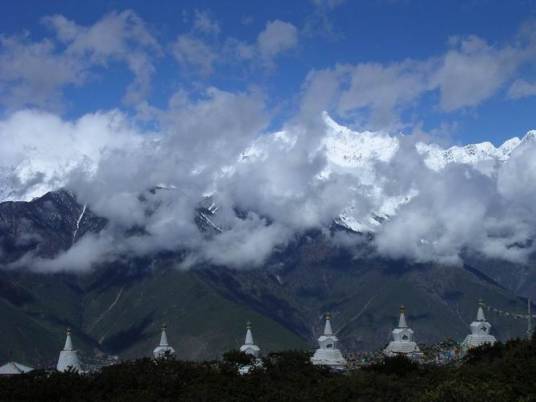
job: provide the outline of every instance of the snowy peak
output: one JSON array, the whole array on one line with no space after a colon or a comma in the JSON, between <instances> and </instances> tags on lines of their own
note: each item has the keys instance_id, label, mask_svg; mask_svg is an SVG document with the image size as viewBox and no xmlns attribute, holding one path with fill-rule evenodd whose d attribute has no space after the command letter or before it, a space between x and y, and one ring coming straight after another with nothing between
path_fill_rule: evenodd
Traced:
<instances>
[{"instance_id":1,"label":"snowy peak","mask_svg":"<svg viewBox=\"0 0 536 402\"><path fill-rule=\"evenodd\" d=\"M410 189L408 193L395 196L387 194L377 173L377 163L390 161L399 149L400 145L400 137L390 135L384 132L374 132L368 131L356 132L335 122L325 111L322 116L326 127L324 142L328 164L326 171L320 176L327 177L333 172L355 175L356 182L366 186L359 191L365 191L369 200L372 200L375 206L371 214L360 213L359 205L348 205L334 222L355 232L374 232L383 221L395 215L399 207L408 202L419 193L416 189ZM501 146L496 147L490 142L486 142L443 148L438 145L421 142L415 143L416 150L423 158L425 165L431 170L439 172L452 164L463 164L471 166L483 174L490 176L495 174L500 163L507 161L514 150L523 144L529 142L536 141L536 129L528 133L521 139L515 137L505 141Z\"/></svg>"},{"instance_id":2,"label":"snowy peak","mask_svg":"<svg viewBox=\"0 0 536 402\"><path fill-rule=\"evenodd\" d=\"M360 167L372 160L387 162L391 159L398 149L399 145L398 139L382 132L372 132L368 131L356 132L335 122L326 112L323 112L323 119L326 125L326 134L324 140L324 144L326 148L328 159L338 166L351 168Z\"/></svg>"},{"instance_id":3,"label":"snowy peak","mask_svg":"<svg viewBox=\"0 0 536 402\"><path fill-rule=\"evenodd\" d=\"M495 147L491 142L485 142L474 144L470 144L463 146L453 146L447 149L443 149L436 145L421 143L416 144L418 150L421 155L425 156L425 161L428 167L436 171L440 170L451 163L466 164L471 165L485 174L490 174L494 163L507 161L515 150L522 145L529 143L536 143L536 130L531 130L521 139L518 137L514 137L505 141L501 146Z\"/></svg>"},{"instance_id":4,"label":"snowy peak","mask_svg":"<svg viewBox=\"0 0 536 402\"><path fill-rule=\"evenodd\" d=\"M444 168L449 164L455 163L472 165L476 167L483 162L488 162L503 161L507 159L512 151L519 143L519 139L511 139L507 144L497 148L490 142L486 142L475 144L471 144L464 146L454 146L447 149L443 149L436 145L420 143L416 144L417 149L420 154L424 156L426 165L433 170L438 171Z\"/></svg>"},{"instance_id":5,"label":"snowy peak","mask_svg":"<svg viewBox=\"0 0 536 402\"><path fill-rule=\"evenodd\" d=\"M504 155L509 156L513 150L519 146L521 142L521 141L518 137L514 137L504 142L499 148L499 149Z\"/></svg>"},{"instance_id":6,"label":"snowy peak","mask_svg":"<svg viewBox=\"0 0 536 402\"><path fill-rule=\"evenodd\" d=\"M331 163L339 167L350 168L362 167L373 161L389 162L399 148L399 140L397 136L393 136L381 131L375 132L367 131L357 132L335 122L325 111L322 116L326 127L326 133L324 141L328 159ZM501 146L496 147L490 142L485 142L460 146L453 146L446 149L434 144L419 142L415 144L417 150L424 158L426 164L430 169L438 171L453 163L466 164L485 170L480 164L493 163L507 160L512 152L521 144L531 141L536 141L536 130L531 130L521 139L515 137L505 141Z\"/></svg>"},{"instance_id":7,"label":"snowy peak","mask_svg":"<svg viewBox=\"0 0 536 402\"><path fill-rule=\"evenodd\" d=\"M520 142L521 143L536 143L536 130L529 130Z\"/></svg>"}]
</instances>

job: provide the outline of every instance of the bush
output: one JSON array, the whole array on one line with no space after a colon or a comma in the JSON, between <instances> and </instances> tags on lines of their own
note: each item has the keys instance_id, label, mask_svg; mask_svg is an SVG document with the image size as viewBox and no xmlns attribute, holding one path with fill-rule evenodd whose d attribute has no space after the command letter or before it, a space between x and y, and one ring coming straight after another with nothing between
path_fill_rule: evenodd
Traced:
<instances>
[{"instance_id":1,"label":"bush","mask_svg":"<svg viewBox=\"0 0 536 402\"><path fill-rule=\"evenodd\" d=\"M263 359L263 367L246 376L238 374L237 365L252 363L252 358L237 351L227 352L220 362L191 362L169 359L158 360L146 359L124 362L90 374L63 373L36 371L27 374L9 377L0 377L0 401L160 401L236 401L449 401L525 401L536 400L536 387L533 380L536 375L536 340L514 340L506 343L483 347L470 352L459 367L421 366L403 357L392 357L366 368L344 373L338 373L310 364L310 354L300 351L290 351L270 354Z\"/></svg>"}]
</instances>

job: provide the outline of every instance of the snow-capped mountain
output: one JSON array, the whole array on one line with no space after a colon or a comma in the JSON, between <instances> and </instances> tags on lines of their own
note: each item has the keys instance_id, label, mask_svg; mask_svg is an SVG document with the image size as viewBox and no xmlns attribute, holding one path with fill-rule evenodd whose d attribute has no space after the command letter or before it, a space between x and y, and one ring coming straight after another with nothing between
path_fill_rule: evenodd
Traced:
<instances>
[{"instance_id":1,"label":"snow-capped mountain","mask_svg":"<svg viewBox=\"0 0 536 402\"><path fill-rule=\"evenodd\" d=\"M351 230L362 232L373 232L377 226L394 215L400 206L411 201L420 191L414 187L398 192L386 191L386 172L378 173L378 166L390 164L405 140L403 136L380 131L356 131L335 122L325 111L322 116L324 127L319 149L313 152L325 154L326 163L317 177L319 182L328 181L335 175L342 175L354 178L351 190L357 195L365 195L368 204L365 210L356 196L335 219L337 223ZM63 153L48 146L48 148L25 148L26 155L19 151L10 164L0 164L0 201L15 200L26 201L62 187L72 172L82 169L87 173L96 172L100 156L98 152L88 153L75 147L75 153ZM417 142L412 145L428 169L439 174L450 165L457 164L467 165L490 177L496 174L498 166L508 160L511 154L523 144L536 141L536 130L528 132L522 139L514 137L497 148L490 142L445 148L433 143ZM232 175L240 164L254 163L276 153L290 156L303 151L298 140L300 134L289 130L259 137L242 155L236 163L221 168L223 177ZM112 148L103 145L103 149L118 149L117 143ZM136 137L135 144L141 141ZM124 139L121 144L128 142ZM48 152L49 148L55 152Z\"/></svg>"},{"instance_id":2,"label":"snow-capped mountain","mask_svg":"<svg viewBox=\"0 0 536 402\"><path fill-rule=\"evenodd\" d=\"M322 144L325 146L328 159L333 166L348 168L366 167L372 161L377 161L388 162L392 158L399 148L399 140L395 137L383 132L372 132L368 131L356 132L335 122L328 114L324 112L323 119L326 126L326 135Z\"/></svg>"},{"instance_id":3,"label":"snow-capped mountain","mask_svg":"<svg viewBox=\"0 0 536 402\"><path fill-rule=\"evenodd\" d=\"M400 146L400 138L384 132L353 131L346 127L338 124L325 112L323 116L326 127L326 136L324 142L330 163L336 166L353 168L360 167L365 167L370 163L376 161L389 162ZM460 146L455 146L445 149L438 145L419 142L415 144L418 153L423 156L427 167L433 170L438 171L450 164L466 164L478 167L479 163L491 161L497 162L506 161L514 150L522 143L536 140L536 130L531 130L522 139L514 137L506 141L500 146L496 147L490 142L485 142Z\"/></svg>"},{"instance_id":4,"label":"snow-capped mountain","mask_svg":"<svg viewBox=\"0 0 536 402\"><path fill-rule=\"evenodd\" d=\"M400 139L383 132L356 132L338 124L325 113L323 117L327 128L324 142L327 157L329 161L328 170L335 171L351 172L359 176L360 182L370 186L368 190L376 201L377 209L364 217L359 215L355 205L348 206L336 220L338 224L351 230L359 232L374 232L375 228L383 221L396 213L397 208L408 202L419 192L415 189L411 189L405 194L394 196L390 196L385 193L375 174L375 165L379 162L390 162L400 147ZM507 160L511 153L523 141L516 137L509 140L497 148L492 144L488 142L463 146L455 146L445 149L437 145L418 142L415 145L418 153L422 156L427 167L432 170L439 171L450 164L468 164L478 169L484 173L491 174L492 167L497 163ZM527 134L526 138L533 136L536 131Z\"/></svg>"},{"instance_id":5,"label":"snow-capped mountain","mask_svg":"<svg viewBox=\"0 0 536 402\"><path fill-rule=\"evenodd\" d=\"M375 228L383 221L394 215L400 206L410 201L419 192L415 189L410 189L407 193L394 196L385 194L381 181L375 173L375 167L378 162L389 163L400 147L400 137L390 135L384 132L372 132L368 131L358 132L352 130L335 122L328 114L324 112L323 117L326 127L326 135L323 142L326 150L326 155L329 163L323 175L328 176L332 172L341 172L353 174L359 179L361 184L368 185L368 195L376 201L377 209L365 216L361 216L355 205L348 206L335 221L340 225L354 231L361 232L374 232ZM492 175L496 173L498 164L502 163L508 160L510 156L521 144L536 141L536 130L531 130L522 139L515 137L508 140L498 147L489 142L485 142L460 146L455 146L445 149L436 144L420 142L415 143L416 150L422 157L426 166L437 173L451 164L461 164L468 165L487 175Z\"/></svg>"}]
</instances>

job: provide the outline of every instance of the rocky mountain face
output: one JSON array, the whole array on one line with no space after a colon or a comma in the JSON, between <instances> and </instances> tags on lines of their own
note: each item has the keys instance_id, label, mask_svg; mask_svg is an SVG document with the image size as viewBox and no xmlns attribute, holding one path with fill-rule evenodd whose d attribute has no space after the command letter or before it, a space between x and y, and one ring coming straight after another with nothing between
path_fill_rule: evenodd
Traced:
<instances>
[{"instance_id":1,"label":"rocky mountain face","mask_svg":"<svg viewBox=\"0 0 536 402\"><path fill-rule=\"evenodd\" d=\"M216 358L225 351L242 345L245 321L253 321L255 338L263 350L313 347L322 327L322 314L329 310L333 316L335 329L345 351L364 351L383 347L388 340L401 303L407 306L409 320L419 342L434 342L449 337L463 339L474 316L479 297L499 309L521 313L526 309L526 297L536 297L535 257L526 264L518 264L467 252L460 266L446 266L436 263L421 264L381 257L370 244L382 224L396 216L398 209L416 197L419 189L394 191L386 189L381 165L390 163L404 144L404 138L380 132L356 132L337 123L324 113L325 133L320 142L325 160L319 175L319 184L334 172L352 179L358 196L364 192L371 209L363 212L357 202L349 205L334 219L331 227L297 233L285 247L277 247L262 267L248 270L194 263L185 271L182 250L168 249L139 256L117 252L113 260L97 263L91 270L76 274L77 266L68 272L39 268L35 261L49 261L95 234L102 233L110 224L68 191L52 191L44 194L49 184L58 187L76 164L42 160L32 153L22 165L0 173L0 216L0 360L9 358L37 365L52 365L62 344L65 327L72 327L75 343L87 359L110 354L126 358L148 356L158 341L160 324L167 322L170 341L181 358L196 359ZM414 151L423 158L424 167L440 174L453 165L466 165L491 178L521 145L536 142L536 131L530 131L522 139L515 137L496 148L491 142L447 148L421 142L412 143ZM284 152L294 147L297 140L291 132L281 132L257 139L227 171L264 158L271 152ZM208 240L225 234L225 222L218 221L218 206L209 195L200 202L195 212L194 225ZM525 335L526 322L490 315L494 333L501 339ZM358 241L350 248L326 240L325 231L344 234ZM181 197L176 187L160 185L145 195L170 190L170 197ZM31 183L40 175L54 178L35 187ZM248 212L236 209L233 219L244 220ZM94 169L97 163L86 156L82 158ZM131 232L143 234L144 228L132 227ZM28 202L36 194L43 195Z\"/></svg>"},{"instance_id":2,"label":"rocky mountain face","mask_svg":"<svg viewBox=\"0 0 536 402\"><path fill-rule=\"evenodd\" d=\"M3 252L0 256L0 263L7 264L16 261L28 253L38 257L51 258L60 252L68 249L87 232L98 232L107 224L104 219L96 217L92 212L83 205L79 205L73 195L65 191L58 191L49 193L31 202L8 202L0 203L0 248Z\"/></svg>"},{"instance_id":3,"label":"rocky mountain face","mask_svg":"<svg viewBox=\"0 0 536 402\"><path fill-rule=\"evenodd\" d=\"M101 263L84 274L35 272L25 262L24 255L49 258L70 247L89 233L97 233L106 226L106 221L78 203L74 195L60 190L29 202L5 202L0 204L0 262L0 358L44 365L52 364L62 346L64 328L73 328L75 343L86 359L108 354L129 358L149 355L158 341L159 326L167 322L169 339L181 358L196 359L216 358L229 349L239 347L243 340L245 321L252 321L255 338L263 350L313 347L322 327L322 313L332 311L335 329L344 351L360 351L376 349L385 345L396 322L399 304L406 304L409 321L419 342L434 342L449 337L461 340L468 331L468 324L474 319L478 299L482 298L497 308L523 313L527 302L518 295L536 295L530 285L530 270L513 265L508 276L498 268L499 263L468 257L464 266L454 267L381 258L361 243L359 253L337 247L327 241L320 231L312 231L301 235L283 249L276 250L263 267L253 270L234 270L219 266L198 265L187 271L178 269L181 253L168 252L143 257L123 256L112 262ZM524 335L526 322L490 315L493 331L501 339ZM209 219L215 208L209 203L200 206L196 221L200 230L216 237L220 231Z\"/></svg>"}]
</instances>

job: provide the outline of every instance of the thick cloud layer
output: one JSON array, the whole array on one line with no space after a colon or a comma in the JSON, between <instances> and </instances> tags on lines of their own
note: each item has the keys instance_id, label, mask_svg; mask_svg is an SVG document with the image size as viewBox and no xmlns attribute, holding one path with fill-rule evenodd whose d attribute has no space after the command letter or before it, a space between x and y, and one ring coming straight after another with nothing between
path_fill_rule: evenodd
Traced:
<instances>
[{"instance_id":1,"label":"thick cloud layer","mask_svg":"<svg viewBox=\"0 0 536 402\"><path fill-rule=\"evenodd\" d=\"M448 157L466 151L472 156L475 148L454 148L444 151L436 146L420 143L410 136L393 136L380 132L354 132L338 125L326 115L305 119L298 117L277 133L264 132L268 119L263 98L257 92L231 93L211 88L194 101L182 93L176 93L165 110L155 110L161 129L149 133L129 123L126 116L117 111L87 115L75 121L66 121L52 114L27 111L15 112L0 123L0 140L12 146L0 148L3 199L29 198L62 186L70 189L97 214L111 221L103 233L82 238L72 249L52 260L31 260L28 256L16 265L33 265L40 270L87 269L94 263L112 259L121 254L144 255L165 250L186 252L183 268L205 262L247 269L261 265L272 252L308 229L321 229L336 244L358 251L362 238L357 235L330 235L328 229L335 222L354 230L374 232L373 244L379 254L393 258L406 258L418 261L458 264L463 252L473 252L488 257L524 262L533 249L536 224L536 142L534 133L513 142L509 153L500 157L502 148L486 152L488 144L478 145L482 151L477 161ZM195 221L199 204L208 196L218 209L209 219L219 233L209 237L200 233ZM124 236L132 227L143 228L139 234ZM161 190L148 192L158 186Z\"/></svg>"},{"instance_id":2,"label":"thick cloud layer","mask_svg":"<svg viewBox=\"0 0 536 402\"><path fill-rule=\"evenodd\" d=\"M329 16L344 0L311 1L314 13L301 28L280 19L269 20L246 39L229 36L207 10L183 14L188 29L173 35L173 40L163 44L138 14L131 11L113 12L86 26L56 14L42 19L51 36L36 40L26 35L0 35L0 104L4 107L0 123L0 200L27 200L62 187L72 190L80 201L110 222L102 233L89 235L52 261L26 255L16 266L30 265L40 270L84 269L125 254L144 255L161 251L182 251L182 268L206 262L247 269L261 266L273 251L311 229L321 229L333 243L358 251L367 236L330 231L334 224L353 232L371 232L373 250L386 257L457 265L465 252L523 263L535 249L536 133L513 139L497 148L490 143L446 149L424 141L416 105L426 103L442 115L474 107L499 94L513 100L536 94L534 83L519 72L533 67L536 56L534 25L525 24L508 43L492 43L474 35L450 38L445 52L427 58L331 65L309 71L295 100L267 99L266 77L277 71L277 62L300 51L303 41L322 32L336 37ZM133 77L123 93L123 109L100 111L70 120L60 115L65 88L85 85L115 63L127 68ZM228 70L238 74L220 89L205 82L170 84L165 106L148 96L160 58L170 61L186 78L209 79ZM198 229L200 203L213 203L212 214L203 217L212 230L205 234ZM325 110L361 129L357 133L332 121ZM236 85L244 76L262 76L248 85ZM274 125L283 129L276 133L271 132ZM417 135L401 135L400 129Z\"/></svg>"}]
</instances>

